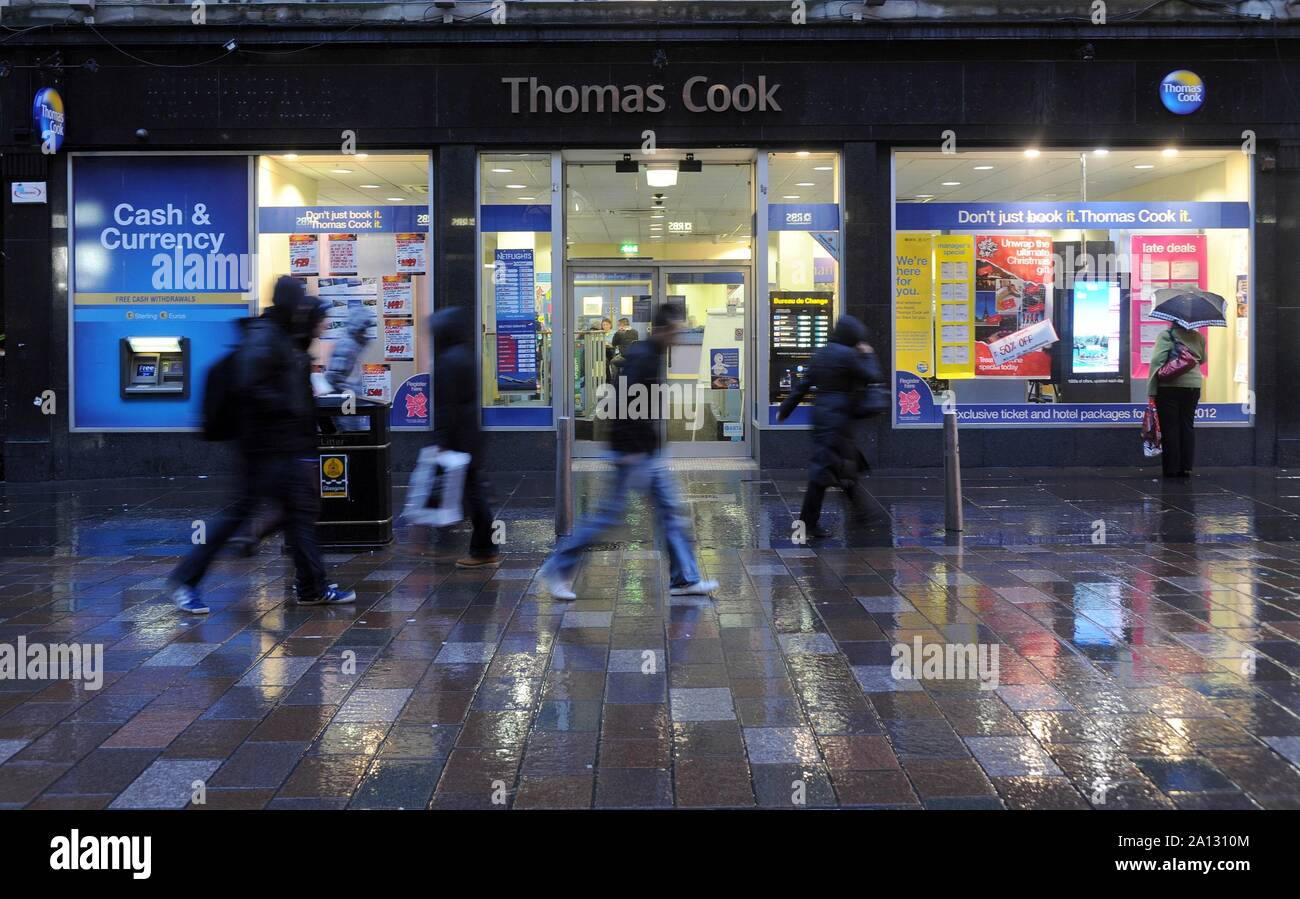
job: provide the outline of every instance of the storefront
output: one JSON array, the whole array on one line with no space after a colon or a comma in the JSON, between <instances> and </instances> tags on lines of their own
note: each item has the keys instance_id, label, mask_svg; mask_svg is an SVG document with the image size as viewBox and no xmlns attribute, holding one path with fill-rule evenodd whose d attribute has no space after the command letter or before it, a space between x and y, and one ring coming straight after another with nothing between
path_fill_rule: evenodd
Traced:
<instances>
[{"instance_id":1,"label":"storefront","mask_svg":"<svg viewBox=\"0 0 1300 899\"><path fill-rule=\"evenodd\" d=\"M329 333L313 352L323 366L334 334L355 312L367 316L366 394L391 402L395 465L406 468L428 438L433 359L426 324L434 309L464 305L478 322L482 421L494 469L552 469L557 421L570 420L578 456L598 453L606 426L601 406L627 340L642 339L658 305L680 304L688 329L669 362L664 439L675 457L751 459L766 468L798 468L806 462L808 409L779 424L774 410L840 313L861 317L891 375L894 410L866 428L867 455L879 466L938 465L937 427L945 403L960 416L965 463L1014 467L1142 464L1135 421L1144 403L1154 289L1191 284L1228 297L1227 328L1211 330L1201 425L1217 429L1203 444L1204 465L1269 464L1296 456L1300 411L1274 388L1292 368L1300 324L1278 292L1298 274L1300 116L1264 63L1217 59L1210 44L1154 40L1140 59L1118 44L1107 61L1068 59L1070 41L874 43L869 61L854 40L779 44L754 35L752 41L657 44L643 40L515 46L507 63L473 43L440 46L435 59L415 37L389 62L343 41L247 69L214 65L182 78L131 65L61 79L67 138L57 156L36 153L30 132L15 138L4 159L10 181L46 181L49 203L7 206L5 295L11 396L56 395L58 415L11 401L6 459L15 478L205 471L223 463L225 450L193 438L197 418L204 372L234 338L237 319L265 308L276 276L292 273L334 306ZM1161 86L1191 56L1204 93L1197 111L1166 109ZM14 80L0 83L7 109L31 104ZM90 49L66 44L69 64ZM216 116L198 107L227 97Z\"/></svg>"}]
</instances>

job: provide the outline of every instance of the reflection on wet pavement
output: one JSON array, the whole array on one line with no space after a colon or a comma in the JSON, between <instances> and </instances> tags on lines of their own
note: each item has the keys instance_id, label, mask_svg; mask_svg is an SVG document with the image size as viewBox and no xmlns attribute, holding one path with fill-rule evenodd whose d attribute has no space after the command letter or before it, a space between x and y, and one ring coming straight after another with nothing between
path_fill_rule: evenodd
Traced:
<instances>
[{"instance_id":1,"label":"reflection on wet pavement","mask_svg":"<svg viewBox=\"0 0 1300 899\"><path fill-rule=\"evenodd\" d=\"M1236 469L1168 483L1137 472L966 472L966 531L959 540L943 533L942 479L934 473L880 472L867 482L878 508L872 525L852 529L832 495L824 521L836 536L802 547L790 541L803 483L799 472L683 472L705 575L722 583L715 598L667 597L666 564L651 534L647 507L634 503L628 526L585 559L574 603L552 601L534 574L552 545L553 479L549 474L495 476L508 553L499 571L455 571L464 533L433 540L402 528L389 550L327 557L333 579L358 591L355 608L298 608L285 600L292 569L275 541L251 559L222 559L203 586L213 614L201 620L178 613L158 593L198 520L210 522L228 501L224 479L163 479L0 486L0 665L7 646L78 643L104 646L103 687L75 680L0 679L0 808L586 808L591 807L1298 808L1300 797L1300 479L1278 470ZM598 475L578 473L579 515L595 502Z\"/></svg>"}]
</instances>

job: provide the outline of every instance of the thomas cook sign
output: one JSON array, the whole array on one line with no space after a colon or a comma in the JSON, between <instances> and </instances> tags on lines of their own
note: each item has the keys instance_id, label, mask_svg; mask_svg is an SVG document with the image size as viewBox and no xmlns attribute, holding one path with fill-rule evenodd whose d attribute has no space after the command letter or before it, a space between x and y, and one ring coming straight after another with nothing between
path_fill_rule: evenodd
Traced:
<instances>
[{"instance_id":1,"label":"thomas cook sign","mask_svg":"<svg viewBox=\"0 0 1300 899\"><path fill-rule=\"evenodd\" d=\"M571 84L549 85L534 77L505 77L500 81L510 89L511 114L534 113L662 113L668 108L670 101L664 84ZM781 83L769 83L766 74L755 79L734 84L714 82L704 75L695 75L685 80L677 98L683 108L692 113L751 112L782 112L778 94Z\"/></svg>"}]
</instances>

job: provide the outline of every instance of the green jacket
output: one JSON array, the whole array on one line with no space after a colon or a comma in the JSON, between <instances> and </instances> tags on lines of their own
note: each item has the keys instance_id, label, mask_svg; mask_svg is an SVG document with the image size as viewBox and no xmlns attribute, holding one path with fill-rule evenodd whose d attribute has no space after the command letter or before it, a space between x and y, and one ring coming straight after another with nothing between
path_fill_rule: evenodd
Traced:
<instances>
[{"instance_id":1,"label":"green jacket","mask_svg":"<svg viewBox=\"0 0 1300 899\"><path fill-rule=\"evenodd\" d=\"M1175 324L1160 333L1154 345L1151 359L1148 386L1148 396L1155 397L1160 384L1173 387L1202 388L1203 380L1199 365L1171 380L1162 382L1157 379L1157 371L1170 357L1174 351L1174 338L1189 348L1199 361L1205 361L1205 350L1204 339L1199 331L1187 330Z\"/></svg>"}]
</instances>

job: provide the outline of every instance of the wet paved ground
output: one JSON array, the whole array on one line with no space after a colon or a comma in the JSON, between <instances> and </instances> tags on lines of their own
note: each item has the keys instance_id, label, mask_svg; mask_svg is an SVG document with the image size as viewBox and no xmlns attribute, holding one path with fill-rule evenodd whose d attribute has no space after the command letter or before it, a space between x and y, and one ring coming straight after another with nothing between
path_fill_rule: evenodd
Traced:
<instances>
[{"instance_id":1,"label":"wet paved ground","mask_svg":"<svg viewBox=\"0 0 1300 899\"><path fill-rule=\"evenodd\" d=\"M0 643L104 643L108 673L100 691L70 682L0 681L0 806L18 808L185 807L200 781L208 808L862 806L949 808L1300 808L1300 474L1250 469L1200 474L1188 485L1133 472L966 473L966 533L959 547L942 535L942 481L931 472L872 477L868 485L882 507L875 527L846 533L835 494L825 520L839 536L802 548L788 539L802 486L798 473L684 473L705 573L723 584L715 599L666 597L666 564L648 536L647 509L638 501L626 531L583 563L576 603L553 602L533 577L552 541L551 476L497 478L510 555L498 572L456 572L451 565L465 537L429 546L404 531L386 552L327 557L335 579L359 592L355 608L298 608L285 600L287 564L273 543L251 560L222 559L204 584L212 615L185 617L158 596L164 577L188 543L193 520L210 519L225 500L223 482L195 479L0 486ZM996 690L975 679L902 680L890 675L892 644L997 645ZM596 476L579 476L585 506Z\"/></svg>"}]
</instances>

